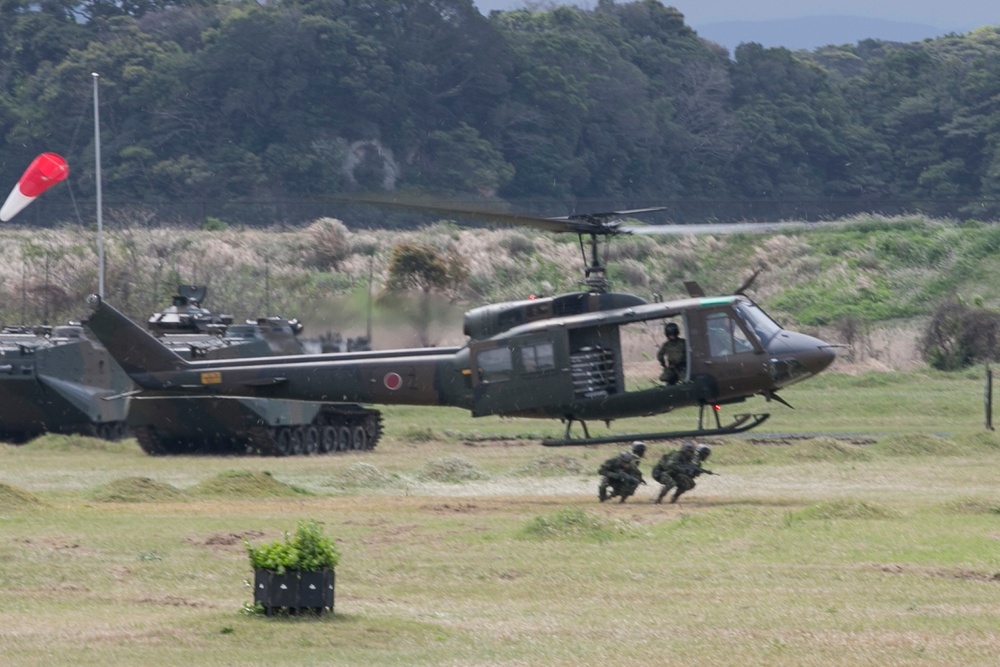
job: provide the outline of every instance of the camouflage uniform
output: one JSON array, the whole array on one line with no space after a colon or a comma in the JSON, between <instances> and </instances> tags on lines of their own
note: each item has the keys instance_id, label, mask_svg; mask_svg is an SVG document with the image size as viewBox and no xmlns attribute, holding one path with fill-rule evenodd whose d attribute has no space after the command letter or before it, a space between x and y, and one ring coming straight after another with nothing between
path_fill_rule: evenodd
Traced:
<instances>
[{"instance_id":1,"label":"camouflage uniform","mask_svg":"<svg viewBox=\"0 0 1000 667\"><path fill-rule=\"evenodd\" d=\"M671 336L662 344L657 353L657 359L663 370L659 379L669 385L677 384L685 375L687 355L686 350L686 341L682 338Z\"/></svg>"},{"instance_id":2,"label":"camouflage uniform","mask_svg":"<svg viewBox=\"0 0 1000 667\"><path fill-rule=\"evenodd\" d=\"M660 503L672 487L677 489L669 502L675 503L680 496L696 486L694 479L699 473L700 463L695 457L696 451L693 443L685 443L680 449L664 454L652 470L652 475L655 480L663 485L655 502Z\"/></svg>"},{"instance_id":3,"label":"camouflage uniform","mask_svg":"<svg viewBox=\"0 0 1000 667\"><path fill-rule=\"evenodd\" d=\"M630 496L634 494L639 485L644 482L638 463L639 457L630 451L625 451L618 455L608 459L600 466L599 473L602 477L599 488L599 498L602 503L608 498L619 497L622 503ZM609 486L612 493L607 493Z\"/></svg>"}]
</instances>

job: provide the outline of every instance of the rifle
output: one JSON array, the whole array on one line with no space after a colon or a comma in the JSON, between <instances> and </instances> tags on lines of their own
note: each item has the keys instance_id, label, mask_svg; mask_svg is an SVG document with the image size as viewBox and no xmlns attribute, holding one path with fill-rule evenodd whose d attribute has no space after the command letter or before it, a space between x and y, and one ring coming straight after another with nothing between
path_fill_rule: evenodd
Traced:
<instances>
[{"instance_id":1,"label":"rifle","mask_svg":"<svg viewBox=\"0 0 1000 667\"><path fill-rule=\"evenodd\" d=\"M624 478L631 483L637 486L640 484L645 485L646 481L642 477L640 474L638 477L625 473L621 473Z\"/></svg>"},{"instance_id":2,"label":"rifle","mask_svg":"<svg viewBox=\"0 0 1000 667\"><path fill-rule=\"evenodd\" d=\"M696 477L701 474L718 475L712 471L695 465L690 464L681 467L681 471L691 477Z\"/></svg>"}]
</instances>

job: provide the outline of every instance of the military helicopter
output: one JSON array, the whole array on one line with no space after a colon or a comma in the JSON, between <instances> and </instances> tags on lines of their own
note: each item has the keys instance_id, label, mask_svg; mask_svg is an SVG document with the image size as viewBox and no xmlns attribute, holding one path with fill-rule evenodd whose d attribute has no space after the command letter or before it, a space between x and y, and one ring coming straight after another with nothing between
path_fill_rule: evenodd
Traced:
<instances>
[{"instance_id":1,"label":"military helicopter","mask_svg":"<svg viewBox=\"0 0 1000 667\"><path fill-rule=\"evenodd\" d=\"M474 417L490 415L559 419L566 425L564 437L542 440L546 446L585 445L732 434L749 430L763 423L770 414L738 414L723 424L720 409L757 395L787 405L777 391L820 373L835 360L834 346L814 337L784 329L744 294L750 281L731 295L707 296L696 282L687 283L688 299L651 303L636 295L610 292L599 252L599 241L616 234L649 233L651 228L630 228L621 224L625 218L661 209L640 209L547 218L408 202L360 201L375 204L577 234L585 257L590 255L585 272L586 291L484 306L467 312L464 319L465 344L461 346L210 361L185 361L165 348L141 328L94 294L88 300L94 311L86 324L145 392L208 394L391 405L450 406L469 409ZM678 384L626 387L621 333L624 327L637 324L662 326L668 321L680 321L687 334L687 367ZM685 407L698 407L697 425L690 429L591 437L587 422L656 415ZM683 233L684 225L660 227L658 233ZM573 425L579 423L582 433L574 436ZM724 231L746 231L738 226L729 226Z\"/></svg>"}]
</instances>

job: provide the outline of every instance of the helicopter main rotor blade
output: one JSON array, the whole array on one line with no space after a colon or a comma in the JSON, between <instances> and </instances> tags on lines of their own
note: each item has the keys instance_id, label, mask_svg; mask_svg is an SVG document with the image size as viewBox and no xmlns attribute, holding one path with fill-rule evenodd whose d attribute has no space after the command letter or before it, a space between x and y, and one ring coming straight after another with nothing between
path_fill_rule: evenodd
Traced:
<instances>
[{"instance_id":1,"label":"helicopter main rotor blade","mask_svg":"<svg viewBox=\"0 0 1000 667\"><path fill-rule=\"evenodd\" d=\"M697 224L681 224L622 227L620 231L636 235L689 235L736 234L765 234L814 228L816 223L789 221L780 222Z\"/></svg>"},{"instance_id":2,"label":"helicopter main rotor blade","mask_svg":"<svg viewBox=\"0 0 1000 667\"><path fill-rule=\"evenodd\" d=\"M593 235L666 235L763 234L812 228L817 224L798 221L701 224L682 224L627 226L621 224L622 219L638 215L666 210L666 206L576 214L554 217L543 217L510 211L461 205L445 200L423 197L394 196L375 194L359 195L335 195L327 198L344 204L373 206L426 214L463 218L511 226L529 227L551 232Z\"/></svg>"},{"instance_id":3,"label":"helicopter main rotor blade","mask_svg":"<svg viewBox=\"0 0 1000 667\"><path fill-rule=\"evenodd\" d=\"M514 212L458 205L445 201L425 198L393 197L374 195L334 196L328 199L346 204L375 206L422 213L453 217L457 216L480 221L515 226L530 227L550 232L595 235L610 235L631 233L620 225L619 219L627 216L662 210L663 208L652 208L581 214L558 217L542 217Z\"/></svg>"},{"instance_id":4,"label":"helicopter main rotor blade","mask_svg":"<svg viewBox=\"0 0 1000 667\"><path fill-rule=\"evenodd\" d=\"M552 220L577 220L598 221L607 220L666 210L666 207L652 207L646 208L593 213L571 214L572 215L554 217L545 219Z\"/></svg>"}]
</instances>

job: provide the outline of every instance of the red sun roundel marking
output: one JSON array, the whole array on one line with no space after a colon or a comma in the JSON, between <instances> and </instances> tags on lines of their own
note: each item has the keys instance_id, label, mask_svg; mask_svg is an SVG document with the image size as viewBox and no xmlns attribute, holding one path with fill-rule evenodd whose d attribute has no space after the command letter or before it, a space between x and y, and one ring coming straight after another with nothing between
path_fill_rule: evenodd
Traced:
<instances>
[{"instance_id":1,"label":"red sun roundel marking","mask_svg":"<svg viewBox=\"0 0 1000 667\"><path fill-rule=\"evenodd\" d=\"M386 388L394 391L399 389L402 384L402 378L398 373L390 372L385 375L383 381Z\"/></svg>"}]
</instances>

